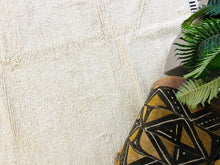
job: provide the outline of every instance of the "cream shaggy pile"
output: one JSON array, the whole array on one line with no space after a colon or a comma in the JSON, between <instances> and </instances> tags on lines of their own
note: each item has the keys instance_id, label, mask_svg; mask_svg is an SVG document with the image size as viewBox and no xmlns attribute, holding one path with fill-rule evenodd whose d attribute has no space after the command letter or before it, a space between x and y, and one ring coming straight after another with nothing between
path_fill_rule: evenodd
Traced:
<instances>
[{"instance_id":1,"label":"cream shaggy pile","mask_svg":"<svg viewBox=\"0 0 220 165\"><path fill-rule=\"evenodd\" d=\"M154 81L163 76L163 71L168 52L173 41L179 32L181 22L191 14L187 0L71 0L1 0L0 5L0 117L0 164L5 165L111 165L115 154L119 151L149 91L150 86Z\"/></svg>"}]
</instances>

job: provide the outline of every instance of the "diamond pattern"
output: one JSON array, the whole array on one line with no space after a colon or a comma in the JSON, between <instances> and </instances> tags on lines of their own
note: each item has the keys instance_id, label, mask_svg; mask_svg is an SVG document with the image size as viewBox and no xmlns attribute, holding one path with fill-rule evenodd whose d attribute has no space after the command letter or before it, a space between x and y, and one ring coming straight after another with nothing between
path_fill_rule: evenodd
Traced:
<instances>
[{"instance_id":1,"label":"diamond pattern","mask_svg":"<svg viewBox=\"0 0 220 165\"><path fill-rule=\"evenodd\" d=\"M133 126L120 154L117 165L152 165L169 164L167 165L180 164L185 165L212 164L220 157L219 153L220 147L220 138L219 134L220 126L220 118L218 114L200 106L193 110L188 108L177 101L175 95L175 91L173 89L165 87L159 87L156 89L152 90L146 102Z\"/></svg>"}]
</instances>

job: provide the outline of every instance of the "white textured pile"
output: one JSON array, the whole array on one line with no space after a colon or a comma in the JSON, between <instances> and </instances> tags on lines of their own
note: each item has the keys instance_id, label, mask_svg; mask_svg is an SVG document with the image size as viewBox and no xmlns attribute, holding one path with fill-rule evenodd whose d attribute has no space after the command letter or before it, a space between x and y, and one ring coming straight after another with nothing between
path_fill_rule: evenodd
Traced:
<instances>
[{"instance_id":1,"label":"white textured pile","mask_svg":"<svg viewBox=\"0 0 220 165\"><path fill-rule=\"evenodd\" d=\"M46 164L57 165L111 165L115 154L121 147L149 91L150 86L154 81L163 76L163 70L169 49L180 29L181 22L190 15L188 0L77 0L1 0L0 5L0 114L0 164L9 165L42 165Z\"/></svg>"}]
</instances>

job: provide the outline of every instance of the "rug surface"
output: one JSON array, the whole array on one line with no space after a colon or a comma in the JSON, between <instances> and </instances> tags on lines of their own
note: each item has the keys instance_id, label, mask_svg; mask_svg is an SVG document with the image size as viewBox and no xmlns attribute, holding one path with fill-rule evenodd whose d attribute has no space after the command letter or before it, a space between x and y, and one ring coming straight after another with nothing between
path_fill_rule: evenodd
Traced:
<instances>
[{"instance_id":1,"label":"rug surface","mask_svg":"<svg viewBox=\"0 0 220 165\"><path fill-rule=\"evenodd\" d=\"M168 52L173 41L180 31L180 24L191 14L188 0L74 0L0 0L0 7L0 112L0 164L9 165L40 165L44 164L59 165L111 165L115 155L122 145L149 91L151 84L156 80L162 77L164 67Z\"/></svg>"}]
</instances>

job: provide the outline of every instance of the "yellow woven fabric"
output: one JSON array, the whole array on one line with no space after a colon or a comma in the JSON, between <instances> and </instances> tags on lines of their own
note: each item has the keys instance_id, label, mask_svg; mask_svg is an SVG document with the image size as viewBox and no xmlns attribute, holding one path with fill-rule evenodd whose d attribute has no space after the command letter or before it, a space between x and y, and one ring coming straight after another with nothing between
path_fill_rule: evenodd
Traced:
<instances>
[{"instance_id":1,"label":"yellow woven fabric","mask_svg":"<svg viewBox=\"0 0 220 165\"><path fill-rule=\"evenodd\" d=\"M121 150L117 165L146 165L144 164L155 165L166 164L171 165L180 164L189 165L218 164L219 161L215 163L216 160L219 159L220 141L220 119L219 114L213 112L205 107L199 106L195 109L190 109L177 101L175 95L176 90L166 87L158 87L151 92L139 115L134 124L132 129Z\"/></svg>"}]
</instances>

